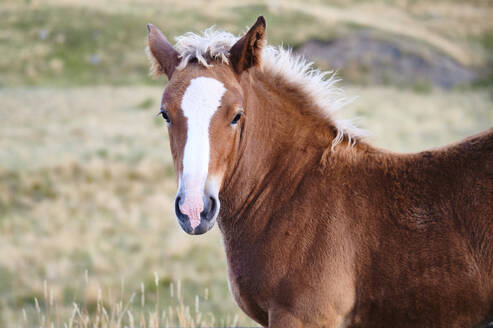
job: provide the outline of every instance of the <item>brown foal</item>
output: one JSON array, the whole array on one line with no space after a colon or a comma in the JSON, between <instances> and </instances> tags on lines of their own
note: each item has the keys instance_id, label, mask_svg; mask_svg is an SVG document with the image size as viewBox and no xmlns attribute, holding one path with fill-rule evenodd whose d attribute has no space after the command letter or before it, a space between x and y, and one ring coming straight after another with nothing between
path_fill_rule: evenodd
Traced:
<instances>
[{"instance_id":1,"label":"brown foal","mask_svg":"<svg viewBox=\"0 0 493 328\"><path fill-rule=\"evenodd\" d=\"M361 140L361 132L346 121L336 121L331 114L345 103L331 76L310 68L309 64L286 50L265 45L265 19L260 17L242 38L210 29L199 35L190 33L178 38L174 48L156 27L149 25L148 53L154 74L166 74L169 81L162 98L161 113L167 122L178 185L175 209L178 222L188 234L202 234L209 230L217 220L224 238L231 291L245 313L265 327L481 327L493 319L493 129L450 146L414 154L397 154L375 148Z\"/></svg>"}]
</instances>

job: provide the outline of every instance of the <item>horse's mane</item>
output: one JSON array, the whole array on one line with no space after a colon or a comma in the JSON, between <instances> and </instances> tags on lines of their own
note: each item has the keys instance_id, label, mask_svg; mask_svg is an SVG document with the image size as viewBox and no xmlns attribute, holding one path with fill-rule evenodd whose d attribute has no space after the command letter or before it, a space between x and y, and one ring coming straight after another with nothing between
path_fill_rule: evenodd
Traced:
<instances>
[{"instance_id":1,"label":"horse's mane","mask_svg":"<svg viewBox=\"0 0 493 328\"><path fill-rule=\"evenodd\" d=\"M262 51L262 61L263 69L278 75L295 84L316 104L322 117L332 120L332 114L351 102L354 98L347 98L342 90L334 85L339 81L333 71L322 71L313 67L313 63L300 56L293 54L291 50L280 47L276 47L265 45ZM181 53L181 61L177 69L184 69L190 61L194 60L206 67L212 66L212 61L220 61L224 63L229 63L228 58L229 50L239 38L230 33L216 30L213 26L204 31L201 35L190 32L176 38L176 49ZM366 132L354 125L354 120L334 120L337 134L332 143L332 149L346 137L351 146L360 138L366 136Z\"/></svg>"}]
</instances>

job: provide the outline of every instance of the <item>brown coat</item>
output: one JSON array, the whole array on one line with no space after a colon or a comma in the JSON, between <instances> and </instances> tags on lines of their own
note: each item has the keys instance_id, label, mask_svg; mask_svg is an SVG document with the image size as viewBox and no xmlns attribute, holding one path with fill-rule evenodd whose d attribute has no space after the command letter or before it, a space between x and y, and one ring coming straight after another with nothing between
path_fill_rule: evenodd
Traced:
<instances>
[{"instance_id":1,"label":"brown coat","mask_svg":"<svg viewBox=\"0 0 493 328\"><path fill-rule=\"evenodd\" d=\"M361 142L351 148L341 143L333 152L329 151L333 135L332 128L315 117L299 115L299 107L308 105L297 102L284 101L258 113L259 123L253 125L259 138L269 135L268 146L258 147L258 140L244 146L242 159L220 194L223 206L218 222L224 235L233 292L245 312L265 326L279 327L288 325L272 325L273 318L289 313L293 327L335 327L343 323L349 327L471 327L493 315L493 129L454 145L445 148L414 154L399 155L379 150ZM273 117L295 117L293 127L285 121L269 134ZM268 102L268 99L252 99L251 102ZM253 176L244 172L265 172ZM258 83L252 88L267 89ZM260 91L248 93L259 97Z\"/></svg>"},{"instance_id":2,"label":"brown coat","mask_svg":"<svg viewBox=\"0 0 493 328\"><path fill-rule=\"evenodd\" d=\"M211 151L206 188L210 179L221 180L218 196L212 194L204 203L221 204L217 221L224 237L232 293L242 310L265 327L276 328L307 327L478 327L493 319L493 129L450 146L414 154L397 154L375 148L360 140L352 147L348 135L334 148L333 143L339 131L335 122L322 116L323 109L296 83L260 64L265 31L265 20L259 18L250 31L230 49L228 64L209 59L215 65L208 69L192 58L185 68L175 72L178 55L158 30L150 26L149 48L157 70L166 73L170 81L163 97L163 114L168 120L172 152L178 176L182 176L183 147L187 139L187 127L180 103L186 88L195 77L204 76L222 82L227 90L208 127ZM180 212L180 197L176 199L177 216L184 230L193 234L205 233L214 223L217 206L208 206L201 215L201 225L194 231L187 223L188 217ZM229 125L231 118L238 114L238 107L242 107L242 117Z\"/></svg>"}]
</instances>

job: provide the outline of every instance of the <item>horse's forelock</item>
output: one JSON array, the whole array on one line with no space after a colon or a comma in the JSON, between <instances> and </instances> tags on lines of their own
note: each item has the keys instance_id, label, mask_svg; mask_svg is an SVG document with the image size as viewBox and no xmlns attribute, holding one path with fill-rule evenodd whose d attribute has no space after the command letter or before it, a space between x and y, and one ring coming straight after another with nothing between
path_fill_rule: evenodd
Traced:
<instances>
[{"instance_id":1,"label":"horse's forelock","mask_svg":"<svg viewBox=\"0 0 493 328\"><path fill-rule=\"evenodd\" d=\"M228 58L229 50L232 46L239 38L230 33L216 30L213 26L204 31L202 35L190 32L176 38L177 42L175 46L181 54L181 61L177 69L182 69L186 67L188 63L194 59L203 66L208 67L212 66L212 61L217 60L228 65L229 61Z\"/></svg>"}]
</instances>

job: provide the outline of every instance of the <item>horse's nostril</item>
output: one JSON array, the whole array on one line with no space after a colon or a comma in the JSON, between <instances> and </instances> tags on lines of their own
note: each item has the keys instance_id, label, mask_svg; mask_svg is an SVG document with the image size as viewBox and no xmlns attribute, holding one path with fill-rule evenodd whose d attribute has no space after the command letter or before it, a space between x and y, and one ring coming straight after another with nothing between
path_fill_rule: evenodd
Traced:
<instances>
[{"instance_id":1,"label":"horse's nostril","mask_svg":"<svg viewBox=\"0 0 493 328\"><path fill-rule=\"evenodd\" d=\"M214 216L216 209L216 200L212 197L210 197L210 208L209 212L213 214L211 215Z\"/></svg>"},{"instance_id":2,"label":"horse's nostril","mask_svg":"<svg viewBox=\"0 0 493 328\"><path fill-rule=\"evenodd\" d=\"M181 198L179 195L175 200L175 212L178 219L182 221L187 219L187 216L181 212L180 206L180 202Z\"/></svg>"},{"instance_id":3,"label":"horse's nostril","mask_svg":"<svg viewBox=\"0 0 493 328\"><path fill-rule=\"evenodd\" d=\"M175 213L179 223L183 230L187 233L192 234L194 230L194 229L191 225L190 219L189 219L188 215L187 215L181 212L180 205L182 198L178 195L175 200Z\"/></svg>"},{"instance_id":4,"label":"horse's nostril","mask_svg":"<svg viewBox=\"0 0 493 328\"><path fill-rule=\"evenodd\" d=\"M209 221L213 219L216 213L217 207L217 202L215 198L213 197L209 197L209 198L205 205L205 209L201 214L201 218L206 220Z\"/></svg>"}]
</instances>

